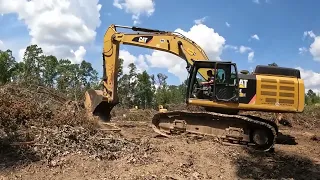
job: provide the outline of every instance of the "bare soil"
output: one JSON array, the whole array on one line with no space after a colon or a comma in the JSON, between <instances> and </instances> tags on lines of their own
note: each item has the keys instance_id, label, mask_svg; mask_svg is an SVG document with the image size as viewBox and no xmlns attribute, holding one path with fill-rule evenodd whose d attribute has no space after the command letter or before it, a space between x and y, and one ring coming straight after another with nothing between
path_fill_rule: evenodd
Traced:
<instances>
[{"instance_id":1,"label":"bare soil","mask_svg":"<svg viewBox=\"0 0 320 180\"><path fill-rule=\"evenodd\" d=\"M112 121L116 126L120 127L121 131L99 131L96 121L85 116L82 105L68 101L52 91L35 89L21 89L17 87L8 86L0 88L0 180L13 179L93 179L213 179L320 179L320 134L317 117L319 113L313 112L312 116L305 117L301 116L297 117L290 115L285 116L291 124L290 126L280 124L280 134L274 152L257 152L245 147L224 145L209 137L186 135L169 138L160 137L150 128L150 121L154 110L141 110L129 112L129 110L115 108ZM272 120L273 114L258 114ZM42 101L36 99L41 97Z\"/></svg>"},{"instance_id":2,"label":"bare soil","mask_svg":"<svg viewBox=\"0 0 320 180\"><path fill-rule=\"evenodd\" d=\"M139 153L135 152L113 160L108 159L100 160L81 153L73 153L53 158L48 164L46 161L37 161L19 166L15 166L1 169L0 176L3 179L284 179L320 179L320 142L312 139L316 132L307 132L302 129L284 129L280 131L285 135L295 137L295 143L287 144L277 144L275 147L275 152L264 153L256 152L244 147L223 145L215 141L209 137L181 136L170 139L157 137L150 127L148 122L134 121L117 121L116 124L123 130L119 133L110 133L114 136L125 139L131 142L135 142L145 147Z\"/></svg>"}]
</instances>

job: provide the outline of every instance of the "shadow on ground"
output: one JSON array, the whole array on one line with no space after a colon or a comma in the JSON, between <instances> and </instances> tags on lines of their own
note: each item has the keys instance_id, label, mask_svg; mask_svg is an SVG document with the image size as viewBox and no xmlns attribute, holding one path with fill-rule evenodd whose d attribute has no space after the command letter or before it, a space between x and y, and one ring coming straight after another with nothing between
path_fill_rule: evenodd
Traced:
<instances>
[{"instance_id":1,"label":"shadow on ground","mask_svg":"<svg viewBox=\"0 0 320 180\"><path fill-rule=\"evenodd\" d=\"M39 161L40 159L36 154L31 147L29 147L26 145L17 144L15 145L11 143L6 139L0 139L0 172L7 169L16 167L20 165L24 165L32 162Z\"/></svg>"},{"instance_id":2,"label":"shadow on ground","mask_svg":"<svg viewBox=\"0 0 320 180\"><path fill-rule=\"evenodd\" d=\"M295 137L294 137L290 135L286 135L280 132L279 133L276 140L276 144L291 145L297 145L298 143L296 141Z\"/></svg>"},{"instance_id":3,"label":"shadow on ground","mask_svg":"<svg viewBox=\"0 0 320 180\"><path fill-rule=\"evenodd\" d=\"M315 179L320 179L320 164L316 164L316 163L309 159L296 154L289 154L279 151L264 153L251 150L246 150L248 154L238 157L234 162L237 168L237 174L239 178L248 179L286 179L290 178L297 179L306 179L311 180Z\"/></svg>"}]
</instances>

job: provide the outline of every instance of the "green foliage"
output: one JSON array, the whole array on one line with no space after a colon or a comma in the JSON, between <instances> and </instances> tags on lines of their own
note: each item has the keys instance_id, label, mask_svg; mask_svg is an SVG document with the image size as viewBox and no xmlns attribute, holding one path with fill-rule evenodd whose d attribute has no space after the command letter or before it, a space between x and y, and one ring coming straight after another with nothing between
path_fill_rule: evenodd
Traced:
<instances>
[{"instance_id":1,"label":"green foliage","mask_svg":"<svg viewBox=\"0 0 320 180\"><path fill-rule=\"evenodd\" d=\"M43 52L41 48L36 45L31 45L27 47L25 53L24 52L23 63L24 61L23 74L24 82L27 83L41 84L41 80L40 73L41 65L43 64L44 60Z\"/></svg>"},{"instance_id":2,"label":"green foliage","mask_svg":"<svg viewBox=\"0 0 320 180\"><path fill-rule=\"evenodd\" d=\"M186 89L186 81L179 86L173 85L168 85L166 81L168 77L164 74L160 73L156 75L153 74L151 75L144 71L141 73L137 73L137 69L134 63L128 65L129 71L128 73L123 72L123 60L120 59L119 73L118 82L118 94L120 101L120 105L127 108L132 108L137 105L140 108L156 108L160 105L163 105L175 103L183 103L184 101Z\"/></svg>"},{"instance_id":3,"label":"green foliage","mask_svg":"<svg viewBox=\"0 0 320 180\"><path fill-rule=\"evenodd\" d=\"M100 84L97 71L92 67L91 63L84 60L79 64L74 64L68 59L58 59L53 55L45 55L42 49L37 45L29 45L26 49L22 62L16 62L10 50L4 51L0 51L0 85L12 82L17 82L27 84L34 84L54 88L65 94L75 100L81 100L83 97L86 90L90 88L98 89ZM180 103L184 102L186 89L186 81L179 85L168 85L166 81L168 77L167 75L161 73L157 74L148 74L147 71L138 72L136 65L133 62L124 68L123 65L124 60L120 58L119 61L118 84L118 94L121 106L129 108L136 106L140 108L155 108L159 105L163 105L175 103Z\"/></svg>"},{"instance_id":4,"label":"green foliage","mask_svg":"<svg viewBox=\"0 0 320 180\"><path fill-rule=\"evenodd\" d=\"M83 98L84 92L85 91L91 87L94 87L98 85L98 80L97 71L93 69L91 63L87 62L84 60L79 64L72 64L70 60L65 59L61 59L58 63L58 66L56 66L57 72L57 89L68 94L73 96L74 99L79 99Z\"/></svg>"},{"instance_id":5,"label":"green foliage","mask_svg":"<svg viewBox=\"0 0 320 180\"><path fill-rule=\"evenodd\" d=\"M44 85L52 88L54 85L54 81L58 75L57 68L59 64L59 63L56 57L51 55L49 56L44 57L44 61L42 63L43 68L41 72L42 72L43 77L43 81Z\"/></svg>"},{"instance_id":6,"label":"green foliage","mask_svg":"<svg viewBox=\"0 0 320 180\"><path fill-rule=\"evenodd\" d=\"M305 102L307 105L311 105L320 103L320 96L315 93L310 89L309 89L307 93L305 95Z\"/></svg>"},{"instance_id":7,"label":"green foliage","mask_svg":"<svg viewBox=\"0 0 320 180\"><path fill-rule=\"evenodd\" d=\"M151 77L149 75L146 71L143 71L143 73L137 75L137 82L135 92L135 104L139 106L139 107L148 108L152 107L153 96L152 87Z\"/></svg>"},{"instance_id":8,"label":"green foliage","mask_svg":"<svg viewBox=\"0 0 320 180\"><path fill-rule=\"evenodd\" d=\"M98 82L98 72L92 68L92 64L84 60L79 64L73 64L70 60L66 59L62 59L58 60L55 56L51 55L44 55L42 49L36 45L29 45L26 49L22 62L17 63L10 50L4 51L0 51L0 85L2 85L11 82L19 82L25 84L33 84L45 86L58 89L74 99L78 100L84 96L84 91L91 87L97 87L99 83Z\"/></svg>"},{"instance_id":9,"label":"green foliage","mask_svg":"<svg viewBox=\"0 0 320 180\"><path fill-rule=\"evenodd\" d=\"M6 83L10 82L12 78L17 67L17 64L14 57L12 56L12 52L11 50L3 51L0 50L0 85L6 84Z\"/></svg>"}]
</instances>

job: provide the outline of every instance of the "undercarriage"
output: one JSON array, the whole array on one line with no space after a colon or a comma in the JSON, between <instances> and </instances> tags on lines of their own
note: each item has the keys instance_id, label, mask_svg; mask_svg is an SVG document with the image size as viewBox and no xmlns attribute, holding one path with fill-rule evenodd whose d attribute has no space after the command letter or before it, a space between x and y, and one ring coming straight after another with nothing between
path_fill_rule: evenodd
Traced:
<instances>
[{"instance_id":1,"label":"undercarriage","mask_svg":"<svg viewBox=\"0 0 320 180\"><path fill-rule=\"evenodd\" d=\"M173 111L169 112L161 112L155 115L152 121L154 131L161 135L168 137L185 133L189 133L201 135L213 136L224 142L249 146L261 151L268 151L273 148L278 133L278 129L275 123L253 116L223 114L212 112L200 112L178 111Z\"/></svg>"}]
</instances>

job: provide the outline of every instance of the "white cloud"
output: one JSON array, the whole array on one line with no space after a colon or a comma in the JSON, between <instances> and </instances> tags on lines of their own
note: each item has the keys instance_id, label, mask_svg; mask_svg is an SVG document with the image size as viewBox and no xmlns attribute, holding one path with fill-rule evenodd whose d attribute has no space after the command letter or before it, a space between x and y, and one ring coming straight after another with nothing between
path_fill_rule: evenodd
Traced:
<instances>
[{"instance_id":1,"label":"white cloud","mask_svg":"<svg viewBox=\"0 0 320 180\"><path fill-rule=\"evenodd\" d=\"M252 0L254 3L259 4L260 3L259 0Z\"/></svg>"},{"instance_id":2,"label":"white cloud","mask_svg":"<svg viewBox=\"0 0 320 180\"><path fill-rule=\"evenodd\" d=\"M64 58L68 57L74 62L78 62L79 58L84 56L85 50L83 46L90 43L95 39L96 33L95 29L100 26L100 12L101 6L98 2L98 0L44 0L34 0L30 1L22 0L0 0L0 13L15 13L18 15L18 19L23 21L27 26L31 40L30 44L37 44L43 49L45 54L53 54L59 58Z\"/></svg>"},{"instance_id":3,"label":"white cloud","mask_svg":"<svg viewBox=\"0 0 320 180\"><path fill-rule=\"evenodd\" d=\"M198 19L194 20L194 23L198 25L201 24L203 24L208 17L206 15L205 17Z\"/></svg>"},{"instance_id":4,"label":"white cloud","mask_svg":"<svg viewBox=\"0 0 320 180\"><path fill-rule=\"evenodd\" d=\"M226 26L228 27L232 26L227 22L225 22Z\"/></svg>"},{"instance_id":5,"label":"white cloud","mask_svg":"<svg viewBox=\"0 0 320 180\"><path fill-rule=\"evenodd\" d=\"M134 22L134 24L138 24L141 23L140 18L141 15L145 15L149 17L150 16L154 13L155 9L155 4L154 0L114 0L113 3L114 6L120 9L121 9L125 10L126 13L132 14L132 18Z\"/></svg>"},{"instance_id":6,"label":"white cloud","mask_svg":"<svg viewBox=\"0 0 320 180\"><path fill-rule=\"evenodd\" d=\"M238 50L238 47L236 46L230 45L226 45L225 44L224 49L229 49Z\"/></svg>"},{"instance_id":7,"label":"white cloud","mask_svg":"<svg viewBox=\"0 0 320 180\"><path fill-rule=\"evenodd\" d=\"M132 19L134 20L133 23L134 25L141 24L141 21L139 20L139 16L135 15L132 15Z\"/></svg>"},{"instance_id":8,"label":"white cloud","mask_svg":"<svg viewBox=\"0 0 320 180\"><path fill-rule=\"evenodd\" d=\"M224 44L225 44L225 38L219 35L214 29L202 24L198 24L200 25L195 25L188 30L187 32L179 28L174 31L178 32L191 39L195 42L201 47L202 47L208 56L211 60L221 60L220 56L222 52Z\"/></svg>"},{"instance_id":9,"label":"white cloud","mask_svg":"<svg viewBox=\"0 0 320 180\"><path fill-rule=\"evenodd\" d=\"M314 90L312 91L320 92L320 73L315 72L311 70L306 70L300 67L295 68L298 69L299 69L301 74L301 77L304 81L305 85L305 89L306 91L310 89Z\"/></svg>"},{"instance_id":10,"label":"white cloud","mask_svg":"<svg viewBox=\"0 0 320 180\"><path fill-rule=\"evenodd\" d=\"M303 35L303 39L304 38L308 36L313 39L314 39L314 40L310 46L309 49L309 51L313 57L314 60L316 61L320 61L320 36L316 36L313 31L305 31ZM303 49L301 49L301 50L305 50ZM301 52L300 50L300 47L299 50Z\"/></svg>"},{"instance_id":11,"label":"white cloud","mask_svg":"<svg viewBox=\"0 0 320 180\"><path fill-rule=\"evenodd\" d=\"M253 50L249 47L244 46L240 46L239 51L241 54L245 53L249 51L251 51Z\"/></svg>"},{"instance_id":12,"label":"white cloud","mask_svg":"<svg viewBox=\"0 0 320 180\"><path fill-rule=\"evenodd\" d=\"M251 40L252 39L260 40L259 36L256 34L255 34L251 36Z\"/></svg>"},{"instance_id":13,"label":"white cloud","mask_svg":"<svg viewBox=\"0 0 320 180\"><path fill-rule=\"evenodd\" d=\"M249 47L241 45L240 47L235 46L231 45L226 45L225 44L224 49L230 49L235 50L235 52L242 54L248 53L248 62L252 62L255 54L253 49Z\"/></svg>"},{"instance_id":14,"label":"white cloud","mask_svg":"<svg viewBox=\"0 0 320 180\"><path fill-rule=\"evenodd\" d=\"M316 36L318 37L315 37L314 42L310 45L310 49L309 50L312 55L314 59L314 60L319 61L320 61L320 36Z\"/></svg>"},{"instance_id":15,"label":"white cloud","mask_svg":"<svg viewBox=\"0 0 320 180\"><path fill-rule=\"evenodd\" d=\"M118 2L121 0L114 0L113 5L118 8L121 9L123 9L122 5Z\"/></svg>"},{"instance_id":16,"label":"white cloud","mask_svg":"<svg viewBox=\"0 0 320 180\"><path fill-rule=\"evenodd\" d=\"M19 62L23 61L24 54L26 49L24 48L22 49L20 49L18 54L18 58L17 61Z\"/></svg>"},{"instance_id":17,"label":"white cloud","mask_svg":"<svg viewBox=\"0 0 320 180\"><path fill-rule=\"evenodd\" d=\"M146 63L145 57L142 55L140 55L137 57L133 55L129 52L125 50L120 50L119 53L119 57L123 59L124 60L123 65L123 72L124 74L128 74L129 73L129 69L128 65L131 63L133 63L135 64L137 68L137 72L141 73L143 71L148 69L148 65Z\"/></svg>"},{"instance_id":18,"label":"white cloud","mask_svg":"<svg viewBox=\"0 0 320 180\"><path fill-rule=\"evenodd\" d=\"M314 31L305 31L303 35L304 38L308 36L312 38L315 38L317 36L312 32Z\"/></svg>"},{"instance_id":19,"label":"white cloud","mask_svg":"<svg viewBox=\"0 0 320 180\"><path fill-rule=\"evenodd\" d=\"M259 3L263 1L258 0L252 0L252 2L256 4L261 4ZM265 3L270 4L271 4L271 0L265 0Z\"/></svg>"},{"instance_id":20,"label":"white cloud","mask_svg":"<svg viewBox=\"0 0 320 180\"><path fill-rule=\"evenodd\" d=\"M86 49L82 46L80 46L78 50L75 51L71 50L70 52L73 54L74 60L76 63L81 63L83 60L86 53Z\"/></svg>"},{"instance_id":21,"label":"white cloud","mask_svg":"<svg viewBox=\"0 0 320 180\"><path fill-rule=\"evenodd\" d=\"M253 52L249 52L248 55L248 61L251 62L253 61L254 56L254 52L252 51Z\"/></svg>"},{"instance_id":22,"label":"white cloud","mask_svg":"<svg viewBox=\"0 0 320 180\"><path fill-rule=\"evenodd\" d=\"M181 82L185 80L187 76L186 63L184 60L179 57L169 53L160 51L153 51L151 55L145 55L146 58L151 67L163 68L167 69L168 72L178 77Z\"/></svg>"},{"instance_id":23,"label":"white cloud","mask_svg":"<svg viewBox=\"0 0 320 180\"><path fill-rule=\"evenodd\" d=\"M0 40L0 50L4 50L5 47L3 41Z\"/></svg>"},{"instance_id":24,"label":"white cloud","mask_svg":"<svg viewBox=\"0 0 320 180\"><path fill-rule=\"evenodd\" d=\"M191 27L189 31L185 31L179 28L175 30L175 31L180 33L191 39L204 49L210 60L221 60L220 56L222 53L223 47L225 43L225 39L216 32L215 33L214 29L202 24L197 24ZM170 74L171 73L179 78L181 82L185 80L187 76L187 72L185 68L187 64L184 60L179 57L169 53L160 51L154 51L149 55L145 55L146 58L151 67L166 68Z\"/></svg>"},{"instance_id":25,"label":"white cloud","mask_svg":"<svg viewBox=\"0 0 320 180\"><path fill-rule=\"evenodd\" d=\"M248 52L248 61L251 62L252 62L255 54L252 48L241 45L239 48L240 49L236 52L241 52L239 53L243 54Z\"/></svg>"},{"instance_id":26,"label":"white cloud","mask_svg":"<svg viewBox=\"0 0 320 180\"><path fill-rule=\"evenodd\" d=\"M299 54L303 54L309 50L305 47L301 47L297 50L299 50Z\"/></svg>"}]
</instances>

